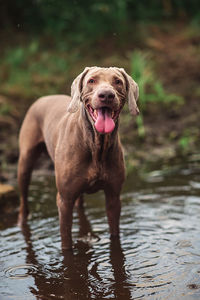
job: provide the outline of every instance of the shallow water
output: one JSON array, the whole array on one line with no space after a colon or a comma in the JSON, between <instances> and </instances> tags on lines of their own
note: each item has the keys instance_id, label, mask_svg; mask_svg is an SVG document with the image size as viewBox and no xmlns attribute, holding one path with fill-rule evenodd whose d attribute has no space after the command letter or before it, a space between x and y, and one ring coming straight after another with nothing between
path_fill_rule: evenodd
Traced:
<instances>
[{"instance_id":1,"label":"shallow water","mask_svg":"<svg viewBox=\"0 0 200 300\"><path fill-rule=\"evenodd\" d=\"M122 300L137 299L168 299L172 300L185 299L200 299L200 164L192 157L190 162L165 168L146 172L142 178L133 174L128 177L122 195L121 234L120 241L110 241L104 203L104 195L100 193L86 197L85 206L85 212L74 210L73 238L75 242L73 253L63 254L60 249L60 237L57 210L55 200L56 191L53 176L35 174L30 188L30 195L29 199L31 215L28 224L22 231L8 221L1 224L0 239L0 299L6 300L13 299L27 300L38 299L65 299L69 300L82 299L118 299Z\"/></svg>"}]
</instances>

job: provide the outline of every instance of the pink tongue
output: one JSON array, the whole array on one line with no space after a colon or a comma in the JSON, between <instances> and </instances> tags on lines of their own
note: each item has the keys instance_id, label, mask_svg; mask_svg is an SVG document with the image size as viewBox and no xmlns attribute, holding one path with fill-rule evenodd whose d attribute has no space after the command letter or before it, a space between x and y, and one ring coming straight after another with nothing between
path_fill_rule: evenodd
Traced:
<instances>
[{"instance_id":1,"label":"pink tongue","mask_svg":"<svg viewBox=\"0 0 200 300\"><path fill-rule=\"evenodd\" d=\"M98 115L97 119L95 123L95 127L98 132L103 133L108 133L112 132L115 127L115 124L111 116L111 112L107 109L102 109L102 108L97 110Z\"/></svg>"}]
</instances>

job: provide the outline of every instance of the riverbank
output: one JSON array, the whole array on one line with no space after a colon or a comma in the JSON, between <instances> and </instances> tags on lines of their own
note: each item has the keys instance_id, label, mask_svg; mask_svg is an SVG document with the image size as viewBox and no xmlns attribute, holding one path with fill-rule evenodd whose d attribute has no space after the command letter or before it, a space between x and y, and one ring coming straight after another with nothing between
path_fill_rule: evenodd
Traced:
<instances>
[{"instance_id":1,"label":"riverbank","mask_svg":"<svg viewBox=\"0 0 200 300\"><path fill-rule=\"evenodd\" d=\"M121 125L120 129L122 141L124 146L128 172L139 167L147 161L172 160L178 156L185 156L199 151L200 140L199 121L200 117L199 104L200 92L199 83L200 55L199 50L200 38L199 31L194 27L186 26L182 24L168 24L160 27L152 25L147 28L140 26L140 38L130 37L129 41L120 37L121 43L114 35L108 44L107 39L98 41L95 48L90 45L90 52L86 46L78 49L67 51L65 47L61 48L55 46L48 48L48 41L23 37L15 37L17 47L11 47L6 43L1 59L2 67L0 73L1 80L0 97L0 125L1 129L0 136L1 141L0 150L1 166L0 181L10 181L11 175L8 167L16 164L18 157L18 132L26 110L33 101L38 97L45 94L61 93L70 92L70 85L73 79L83 67L92 65L107 66L113 65L123 67L131 74L139 70L141 74L136 76L141 83L144 77L147 81L151 77L149 83L141 88L145 87L145 94L140 96L140 107L142 119L137 120L130 117L126 108L121 118ZM133 53L137 54L138 60L132 61ZM135 65L139 60L142 65ZM166 97L167 101L162 100ZM148 99L146 95L150 95Z\"/></svg>"}]
</instances>

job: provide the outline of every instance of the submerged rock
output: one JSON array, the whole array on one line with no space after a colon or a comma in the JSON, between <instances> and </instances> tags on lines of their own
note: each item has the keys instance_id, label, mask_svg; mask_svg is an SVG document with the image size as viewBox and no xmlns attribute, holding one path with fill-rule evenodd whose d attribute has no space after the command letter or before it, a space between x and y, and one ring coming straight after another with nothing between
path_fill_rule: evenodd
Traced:
<instances>
[{"instance_id":1,"label":"submerged rock","mask_svg":"<svg viewBox=\"0 0 200 300\"><path fill-rule=\"evenodd\" d=\"M18 205L18 195L15 189L10 185L4 184L0 184L0 209L6 209L6 210L11 207L14 206Z\"/></svg>"}]
</instances>

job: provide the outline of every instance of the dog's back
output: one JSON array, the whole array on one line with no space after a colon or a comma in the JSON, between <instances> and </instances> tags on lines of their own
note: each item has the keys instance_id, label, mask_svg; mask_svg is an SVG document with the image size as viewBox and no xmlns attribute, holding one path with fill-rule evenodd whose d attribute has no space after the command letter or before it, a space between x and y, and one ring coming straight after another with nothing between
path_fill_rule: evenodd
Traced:
<instances>
[{"instance_id":1,"label":"dog's back","mask_svg":"<svg viewBox=\"0 0 200 300\"><path fill-rule=\"evenodd\" d=\"M49 134L52 141L52 136L56 135L56 128L61 119L66 115L67 109L71 99L69 96L63 95L51 95L53 96L48 96L40 98L35 102L32 105L29 109L22 124L19 137L19 144L20 152L27 152L31 149L35 149L41 142L45 142L47 146L48 151L48 144L50 148ZM50 152L50 156L52 156Z\"/></svg>"}]
</instances>

